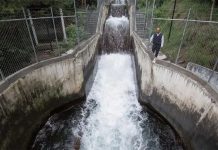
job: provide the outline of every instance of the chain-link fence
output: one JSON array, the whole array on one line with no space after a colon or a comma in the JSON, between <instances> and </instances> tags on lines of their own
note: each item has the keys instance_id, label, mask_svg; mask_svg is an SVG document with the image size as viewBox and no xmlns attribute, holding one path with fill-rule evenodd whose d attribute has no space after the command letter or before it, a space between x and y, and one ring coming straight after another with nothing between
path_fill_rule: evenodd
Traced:
<instances>
[{"instance_id":1,"label":"chain-link fence","mask_svg":"<svg viewBox=\"0 0 218 150\"><path fill-rule=\"evenodd\" d=\"M152 33L154 33L156 27L160 27L163 34L165 38L165 42L164 46L161 50L168 58L172 62L174 62L184 67L190 62L198 64L208 68L218 70L215 66L218 55L218 37L217 33L218 29L218 12L218 8L214 8L211 12L211 6L207 3L196 4L192 6L191 2L183 4L188 6L184 7L180 2L180 7L175 7L175 9L171 6L172 9L168 9L167 4L166 4L159 8L155 0L151 1L147 0L143 3L143 9L138 9L136 17L140 14L141 18L136 19L136 31L142 38L149 39ZM143 21L144 23L144 30L140 27Z\"/></svg>"},{"instance_id":2,"label":"chain-link fence","mask_svg":"<svg viewBox=\"0 0 218 150\"><path fill-rule=\"evenodd\" d=\"M218 37L216 33L218 30L218 22L211 22L180 20L166 20L156 19L158 20L154 20L154 26L157 27L161 27L162 32L165 36L165 44L162 50L164 54L166 54L171 61L171 62L175 62L185 67L189 61L204 66L212 69L216 61L216 58L218 58ZM170 29L171 23L171 21L172 21L173 25L172 29L171 27Z\"/></svg>"},{"instance_id":3,"label":"chain-link fence","mask_svg":"<svg viewBox=\"0 0 218 150\"><path fill-rule=\"evenodd\" d=\"M71 49L76 45L82 41L90 37L96 32L96 28L98 19L98 10L87 10L89 9L79 10L71 9L67 10L47 8L46 9L36 8L37 9L23 10L25 9L9 14L0 14L0 74L2 79L27 66L40 61L59 56Z\"/></svg>"}]
</instances>

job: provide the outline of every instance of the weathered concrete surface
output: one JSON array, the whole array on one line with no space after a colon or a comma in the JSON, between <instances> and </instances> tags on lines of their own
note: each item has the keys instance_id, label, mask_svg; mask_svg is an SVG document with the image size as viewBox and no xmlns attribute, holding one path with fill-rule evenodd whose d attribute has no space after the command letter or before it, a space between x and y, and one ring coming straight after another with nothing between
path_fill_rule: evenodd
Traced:
<instances>
[{"instance_id":1,"label":"weathered concrete surface","mask_svg":"<svg viewBox=\"0 0 218 150\"><path fill-rule=\"evenodd\" d=\"M152 51L152 45L154 44L150 43L150 40L148 39L142 39L145 45L147 46L148 50ZM158 55L157 59L162 60L166 60L167 58L168 57L164 54L163 53L160 49L160 51Z\"/></svg>"},{"instance_id":2,"label":"weathered concrete surface","mask_svg":"<svg viewBox=\"0 0 218 150\"><path fill-rule=\"evenodd\" d=\"M165 62L161 60L157 60L155 64L151 62L153 59L153 55L150 50L148 50L146 46L135 32L132 32L133 37L135 52L135 57L138 80L140 84L141 96L141 101L151 106L168 120L181 136L187 148L187 149L206 150L213 150L218 149L218 94L204 81L185 69L170 63Z\"/></svg>"},{"instance_id":3,"label":"weathered concrete surface","mask_svg":"<svg viewBox=\"0 0 218 150\"><path fill-rule=\"evenodd\" d=\"M27 149L28 143L31 139L32 133L36 128L39 128L41 121L45 116L48 116L51 111L57 107L84 96L84 85L94 65L98 50L98 42L100 35L96 34L88 40L78 46L73 54L56 58L35 64L24 69L7 78L4 82L0 84L0 136L0 150L9 149Z\"/></svg>"},{"instance_id":4,"label":"weathered concrete surface","mask_svg":"<svg viewBox=\"0 0 218 150\"><path fill-rule=\"evenodd\" d=\"M134 3L130 0L128 2L128 9L129 15L130 29L130 34L132 37L133 31L137 30L136 29L136 18L135 20L136 7Z\"/></svg>"},{"instance_id":5,"label":"weathered concrete surface","mask_svg":"<svg viewBox=\"0 0 218 150\"><path fill-rule=\"evenodd\" d=\"M7 78L4 82L0 83L0 149L3 150L7 149L13 150L22 149L28 149L29 143L33 135L35 130L39 128L43 120L48 117L50 112L56 108L62 106L62 105L84 97L85 93L85 85L94 67L99 48L99 40L102 34L105 21L107 17L108 11L109 0L104 0L101 6L96 29L96 34L86 41L82 42L75 48L73 53L65 56L44 61L25 68Z\"/></svg>"},{"instance_id":6,"label":"weathered concrete surface","mask_svg":"<svg viewBox=\"0 0 218 150\"><path fill-rule=\"evenodd\" d=\"M102 34L103 32L104 25L107 17L108 16L109 8L109 4L107 3L110 3L106 1L108 0L105 0L105 5L101 5L99 12L102 12L100 13L99 14L99 18L96 30L96 32Z\"/></svg>"},{"instance_id":7,"label":"weathered concrete surface","mask_svg":"<svg viewBox=\"0 0 218 150\"><path fill-rule=\"evenodd\" d=\"M209 82L208 81L209 79L212 74L214 75L211 78L209 83L214 89L215 90L218 92L218 72L214 72L213 74L213 70L206 68L197 64L192 63L188 63L188 64L186 68L186 69L190 71L205 81Z\"/></svg>"},{"instance_id":8,"label":"weathered concrete surface","mask_svg":"<svg viewBox=\"0 0 218 150\"><path fill-rule=\"evenodd\" d=\"M152 60L147 58L153 58L153 56L151 52L148 52L148 53L143 50L144 47L147 47L144 44L140 43L140 41L137 36L132 36L135 38L133 39L134 45L133 43L135 55L135 60L137 72L138 85L142 93L140 94L145 95L151 95L152 93L153 88L152 79Z\"/></svg>"}]
</instances>

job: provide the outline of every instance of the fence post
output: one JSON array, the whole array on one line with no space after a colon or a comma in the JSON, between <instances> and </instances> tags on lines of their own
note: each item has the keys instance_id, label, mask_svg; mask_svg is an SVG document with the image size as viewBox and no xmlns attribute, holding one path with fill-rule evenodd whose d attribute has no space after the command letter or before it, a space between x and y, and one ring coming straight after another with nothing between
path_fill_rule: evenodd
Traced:
<instances>
[{"instance_id":1,"label":"fence post","mask_svg":"<svg viewBox=\"0 0 218 150\"><path fill-rule=\"evenodd\" d=\"M89 4L86 8L86 20L85 27L84 28L86 32L87 30L86 35L87 36L88 36L88 32L92 33L90 32L93 32L88 30L89 26L88 28L90 17L91 16L87 16L92 14L88 14Z\"/></svg>"},{"instance_id":2,"label":"fence post","mask_svg":"<svg viewBox=\"0 0 218 150\"><path fill-rule=\"evenodd\" d=\"M60 13L61 19L63 34L63 38L65 43L67 43L67 39L66 32L64 19L63 14L63 12L61 8L59 9Z\"/></svg>"},{"instance_id":3,"label":"fence post","mask_svg":"<svg viewBox=\"0 0 218 150\"><path fill-rule=\"evenodd\" d=\"M59 54L60 55L61 55L60 52L58 40L57 35L55 22L54 18L53 9L51 6L50 9L52 17L53 26L54 30L56 43Z\"/></svg>"},{"instance_id":4,"label":"fence post","mask_svg":"<svg viewBox=\"0 0 218 150\"><path fill-rule=\"evenodd\" d=\"M74 4L75 17L76 27L76 33L77 43L79 43L80 39L79 41L78 28L78 22L77 17L76 4L75 0L73 0Z\"/></svg>"},{"instance_id":5,"label":"fence post","mask_svg":"<svg viewBox=\"0 0 218 150\"><path fill-rule=\"evenodd\" d=\"M28 23L26 14L24 8L22 8L25 20L27 28L29 35L29 37L31 41L32 46L34 53L36 62L38 63L38 59L36 51L32 37Z\"/></svg>"},{"instance_id":6,"label":"fence post","mask_svg":"<svg viewBox=\"0 0 218 150\"><path fill-rule=\"evenodd\" d=\"M97 9L99 9L99 1L101 0L97 0Z\"/></svg>"},{"instance_id":7,"label":"fence post","mask_svg":"<svg viewBox=\"0 0 218 150\"><path fill-rule=\"evenodd\" d=\"M32 29L34 40L37 46L39 44L38 41L37 35L35 29L34 25L31 14L29 9L27 9L28 16L30 21L30 24Z\"/></svg>"},{"instance_id":8,"label":"fence post","mask_svg":"<svg viewBox=\"0 0 218 150\"><path fill-rule=\"evenodd\" d=\"M0 107L2 111L4 116L5 116L6 119L7 117L6 112L5 111L1 103L0 102Z\"/></svg>"},{"instance_id":9,"label":"fence post","mask_svg":"<svg viewBox=\"0 0 218 150\"><path fill-rule=\"evenodd\" d=\"M175 62L175 64L178 64L178 61L180 54L183 43L184 38L186 30L188 23L188 22L190 15L191 9L190 7L186 21L186 23L184 28L183 33L181 40L180 46L178 52Z\"/></svg>"},{"instance_id":10,"label":"fence post","mask_svg":"<svg viewBox=\"0 0 218 150\"><path fill-rule=\"evenodd\" d=\"M208 84L209 83L214 74L218 64L218 57L214 66L213 71L210 76L208 80Z\"/></svg>"},{"instance_id":11,"label":"fence post","mask_svg":"<svg viewBox=\"0 0 218 150\"><path fill-rule=\"evenodd\" d=\"M147 27L148 15L148 0L146 0L146 11L145 9L146 17L145 15L146 19L146 29Z\"/></svg>"},{"instance_id":12,"label":"fence post","mask_svg":"<svg viewBox=\"0 0 218 150\"><path fill-rule=\"evenodd\" d=\"M169 41L171 34L173 25L173 21L175 13L176 6L177 0L174 1L174 6L173 11L172 18L170 26L170 30L168 36L168 41Z\"/></svg>"},{"instance_id":13,"label":"fence post","mask_svg":"<svg viewBox=\"0 0 218 150\"><path fill-rule=\"evenodd\" d=\"M153 19L154 15L155 3L157 1L153 0L153 6L152 11L151 24L151 30L149 36L150 38L152 33L153 27Z\"/></svg>"},{"instance_id":14,"label":"fence post","mask_svg":"<svg viewBox=\"0 0 218 150\"><path fill-rule=\"evenodd\" d=\"M211 0L214 1L212 3L210 15L210 21L212 21L213 16L213 12L215 4L215 0Z\"/></svg>"},{"instance_id":15,"label":"fence post","mask_svg":"<svg viewBox=\"0 0 218 150\"><path fill-rule=\"evenodd\" d=\"M1 69L0 68L0 73L2 80L5 80L5 77Z\"/></svg>"}]
</instances>

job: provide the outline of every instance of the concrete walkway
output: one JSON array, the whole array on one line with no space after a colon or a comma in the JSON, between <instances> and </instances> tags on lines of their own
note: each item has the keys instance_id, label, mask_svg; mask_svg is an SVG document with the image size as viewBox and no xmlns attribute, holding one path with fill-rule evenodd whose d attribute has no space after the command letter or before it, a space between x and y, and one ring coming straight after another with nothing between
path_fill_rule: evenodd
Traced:
<instances>
[{"instance_id":1,"label":"concrete walkway","mask_svg":"<svg viewBox=\"0 0 218 150\"><path fill-rule=\"evenodd\" d=\"M152 50L152 45L148 39L143 39L143 43L147 46L148 46L148 48L151 52ZM157 58L157 59L162 60L166 60L167 58L167 56L161 52L161 49L159 53L159 54Z\"/></svg>"}]
</instances>

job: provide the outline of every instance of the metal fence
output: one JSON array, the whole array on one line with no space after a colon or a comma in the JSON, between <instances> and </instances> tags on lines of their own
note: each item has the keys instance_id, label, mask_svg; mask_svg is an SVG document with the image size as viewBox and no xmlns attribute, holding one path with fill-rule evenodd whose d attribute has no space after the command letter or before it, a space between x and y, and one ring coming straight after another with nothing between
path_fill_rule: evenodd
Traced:
<instances>
[{"instance_id":1,"label":"metal fence","mask_svg":"<svg viewBox=\"0 0 218 150\"><path fill-rule=\"evenodd\" d=\"M76 45L83 40L88 38L96 32L96 29L98 17L98 11L85 9L86 10L78 10L74 9L70 10L54 9L50 8L44 9L37 9L25 10L23 9L11 14L0 14L0 76L1 74L0 80L27 66L40 61L59 56L71 49Z\"/></svg>"},{"instance_id":2,"label":"metal fence","mask_svg":"<svg viewBox=\"0 0 218 150\"><path fill-rule=\"evenodd\" d=\"M210 10L201 7L197 9L193 8L181 10L181 8L169 10L162 8L157 8L155 1L146 1L147 3L144 10L138 10L136 17L137 22L136 23L136 32L143 38L148 39L155 30L156 27L160 27L163 34L165 38L165 42L164 46L161 50L168 58L170 61L180 65L185 68L189 61L211 69L218 71L218 66L216 65L216 61L218 57L218 23L214 20L218 20L216 12L218 12L217 8L214 9L213 20L215 21L208 21L211 19ZM137 19L137 15L142 17ZM173 11L174 11L174 16L172 17ZM203 13L197 13L202 12Z\"/></svg>"}]
</instances>

